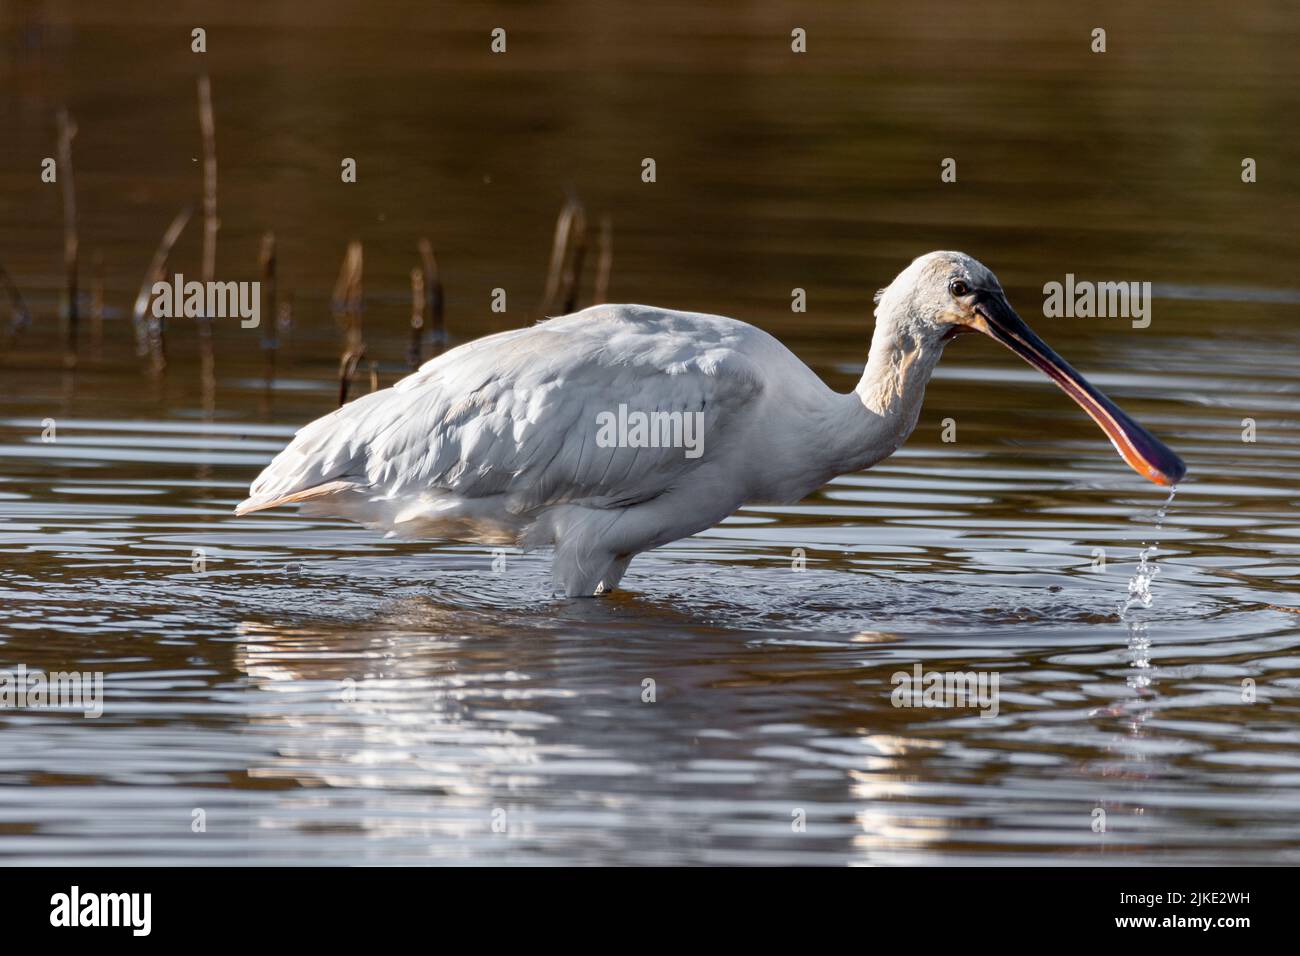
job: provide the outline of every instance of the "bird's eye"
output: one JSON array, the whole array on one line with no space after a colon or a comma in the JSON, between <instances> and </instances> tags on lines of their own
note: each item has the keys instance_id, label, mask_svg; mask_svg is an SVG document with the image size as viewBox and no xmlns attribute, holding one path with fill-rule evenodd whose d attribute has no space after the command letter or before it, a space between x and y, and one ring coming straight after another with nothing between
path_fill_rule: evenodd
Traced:
<instances>
[{"instance_id":1,"label":"bird's eye","mask_svg":"<svg viewBox=\"0 0 1300 956\"><path fill-rule=\"evenodd\" d=\"M959 279L955 279L950 283L949 290L954 297L963 297L969 294L970 289L966 282Z\"/></svg>"}]
</instances>

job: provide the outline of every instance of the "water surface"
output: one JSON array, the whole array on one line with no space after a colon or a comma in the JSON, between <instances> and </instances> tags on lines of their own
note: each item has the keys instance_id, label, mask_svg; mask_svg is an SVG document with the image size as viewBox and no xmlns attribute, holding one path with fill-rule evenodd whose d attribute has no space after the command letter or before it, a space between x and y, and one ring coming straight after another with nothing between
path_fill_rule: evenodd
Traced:
<instances>
[{"instance_id":1,"label":"water surface","mask_svg":"<svg viewBox=\"0 0 1300 956\"><path fill-rule=\"evenodd\" d=\"M105 672L105 715L0 710L0 859L7 863L1300 863L1300 528L1295 519L1300 431L1294 250L1296 133L1297 23L1284 5L1104 5L1087 19L1010 5L896 7L660 4L630 16L597 4L358 5L288 2L234 15L200 5L123 4L113 15L21 2L0 12L0 258L36 314L0 355L0 665ZM992 342L962 339L948 350L910 443L872 471L842 477L797 506L747 508L718 527L635 560L622 593L598 601L558 602L547 593L547 558L460 546L392 543L351 525L277 512L233 518L250 480L300 425L334 407L338 340L327 297L347 240L365 241L367 355L383 385L404 374L407 276L419 236L431 237L443 266L455 342L536 319L553 217L567 189L614 220L613 299L732 314L774 332L837 389L851 388L866 357L872 292L925 250L960 247L994 267L1021 313L1078 368L1184 456L1191 472L1161 520L1167 493L1136 478L1070 401ZM220 276L254 279L261 231L274 228L293 313L269 376L258 333L218 325L213 378L204 380L192 327L173 326L165 375L143 372L125 315L162 228L200 190L193 77L212 74L221 174ZM108 317L67 368L57 329L61 231L59 196L33 173L52 149L54 111L73 109L83 256L103 255ZM1065 276L1154 282L1153 322L1041 318L1041 286ZM893 707L892 674L923 670L997 672L999 712ZM198 274L197 221L179 243L171 268ZM210 24L210 51L200 64L186 40L197 17ZM1093 19L1108 25L1111 53L1087 53ZM1129 599L1141 553L1159 543L1140 575L1150 601ZM508 54L486 55L488 30L509 27ZM803 23L811 52L792 57L787 34ZM339 183L340 157L358 158L358 184ZM939 161L958 158L958 183L939 183ZM1241 157L1259 159L1259 182L1240 182ZM639 181L644 156L657 158L659 182ZM487 309L496 287L510 293L505 316ZM794 287L807 290L808 312L789 311Z\"/></svg>"}]
</instances>

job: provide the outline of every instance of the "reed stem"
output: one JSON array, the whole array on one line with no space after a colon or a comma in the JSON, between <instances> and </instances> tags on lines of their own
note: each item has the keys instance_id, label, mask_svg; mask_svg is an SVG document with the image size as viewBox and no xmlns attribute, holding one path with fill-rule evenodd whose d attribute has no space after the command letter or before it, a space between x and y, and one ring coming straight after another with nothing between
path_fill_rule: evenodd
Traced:
<instances>
[{"instance_id":1,"label":"reed stem","mask_svg":"<svg viewBox=\"0 0 1300 956\"><path fill-rule=\"evenodd\" d=\"M593 297L593 304L603 304L609 302L608 295L609 284L612 268L612 221L610 215L606 214L601 216L598 248L597 269Z\"/></svg>"},{"instance_id":2,"label":"reed stem","mask_svg":"<svg viewBox=\"0 0 1300 956\"><path fill-rule=\"evenodd\" d=\"M409 368L418 368L421 363L425 320L424 315L426 304L424 273L420 268L412 268L410 273L412 300L412 311L410 321L410 335L407 359Z\"/></svg>"},{"instance_id":3,"label":"reed stem","mask_svg":"<svg viewBox=\"0 0 1300 956\"><path fill-rule=\"evenodd\" d=\"M585 215L581 202L570 196L561 208L557 218L541 309L542 317L570 312L577 298L577 286L580 276L585 245Z\"/></svg>"},{"instance_id":4,"label":"reed stem","mask_svg":"<svg viewBox=\"0 0 1300 956\"><path fill-rule=\"evenodd\" d=\"M363 266L363 255L362 242L353 240L348 245L333 296L333 304L336 319L343 326L343 346L339 369L339 406L346 403L352 379L358 364L365 355L365 345L362 334L363 292L362 288Z\"/></svg>"},{"instance_id":5,"label":"reed stem","mask_svg":"<svg viewBox=\"0 0 1300 956\"><path fill-rule=\"evenodd\" d=\"M4 336L3 344L7 345L11 343L14 338L31 325L31 314L18 288L5 268L0 263L0 286L4 287L9 297L11 305L11 319Z\"/></svg>"},{"instance_id":6,"label":"reed stem","mask_svg":"<svg viewBox=\"0 0 1300 956\"><path fill-rule=\"evenodd\" d=\"M418 247L422 262L424 288L426 300L425 315L428 323L425 339L433 345L433 354L440 354L447 344L447 334L444 321L444 292L439 265L430 242L426 237L419 240Z\"/></svg>"},{"instance_id":7,"label":"reed stem","mask_svg":"<svg viewBox=\"0 0 1300 956\"><path fill-rule=\"evenodd\" d=\"M208 74L199 76L197 83L199 117L203 148L203 208L204 224L202 254L202 278L205 284L215 280L216 251L219 222L217 211L217 161L215 139L215 122L211 99L211 86ZM211 318L204 311L200 324L200 334L206 337L211 335Z\"/></svg>"},{"instance_id":8,"label":"reed stem","mask_svg":"<svg viewBox=\"0 0 1300 956\"><path fill-rule=\"evenodd\" d=\"M67 367L76 363L78 320L78 253L79 247L72 154L72 141L76 133L76 126L67 109L62 109L58 115L57 173L62 189L62 198L64 226L64 250L65 290L60 314L65 348L64 362Z\"/></svg>"},{"instance_id":9,"label":"reed stem","mask_svg":"<svg viewBox=\"0 0 1300 956\"><path fill-rule=\"evenodd\" d=\"M133 326L135 331L137 355L141 358L148 356L151 360L151 367L155 375L165 369L165 329L163 320L155 317L150 309L153 284L165 280L166 264L173 247L192 216L193 207L187 206L178 212L163 235L156 250L134 304L133 313Z\"/></svg>"}]
</instances>

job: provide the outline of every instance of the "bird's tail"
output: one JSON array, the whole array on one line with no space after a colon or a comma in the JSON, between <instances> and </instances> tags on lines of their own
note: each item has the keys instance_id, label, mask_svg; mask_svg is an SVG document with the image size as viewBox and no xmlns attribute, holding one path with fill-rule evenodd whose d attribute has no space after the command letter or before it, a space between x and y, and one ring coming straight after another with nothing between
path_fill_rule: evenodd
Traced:
<instances>
[{"instance_id":1,"label":"bird's tail","mask_svg":"<svg viewBox=\"0 0 1300 956\"><path fill-rule=\"evenodd\" d=\"M356 482L345 480L335 480L287 494L277 493L254 494L234 508L234 514L239 516L288 504L314 500L358 490L360 486Z\"/></svg>"}]
</instances>

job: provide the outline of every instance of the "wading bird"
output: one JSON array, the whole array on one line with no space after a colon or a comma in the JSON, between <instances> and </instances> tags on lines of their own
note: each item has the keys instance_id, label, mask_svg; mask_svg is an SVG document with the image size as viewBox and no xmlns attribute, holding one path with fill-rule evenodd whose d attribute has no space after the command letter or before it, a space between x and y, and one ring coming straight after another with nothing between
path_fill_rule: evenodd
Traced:
<instances>
[{"instance_id":1,"label":"wading bird","mask_svg":"<svg viewBox=\"0 0 1300 956\"><path fill-rule=\"evenodd\" d=\"M446 352L393 386L358 399L307 425L255 480L236 515L299 502L312 513L349 517L394 536L449 539L491 545L554 546L554 586L570 596L592 596L615 588L635 555L714 525L747 503L795 503L837 475L866 469L897 451L917 423L925 387L948 341L963 332L982 331L1045 373L1093 418L1133 470L1157 484L1174 485L1186 470L1177 456L1088 383L1029 329L1010 306L993 272L963 253L933 252L915 260L877 295L876 324L864 373L854 392L837 394L772 335L736 319L633 305L605 305L483 338ZM687 416L699 427L691 448L676 439Z\"/></svg>"}]
</instances>

